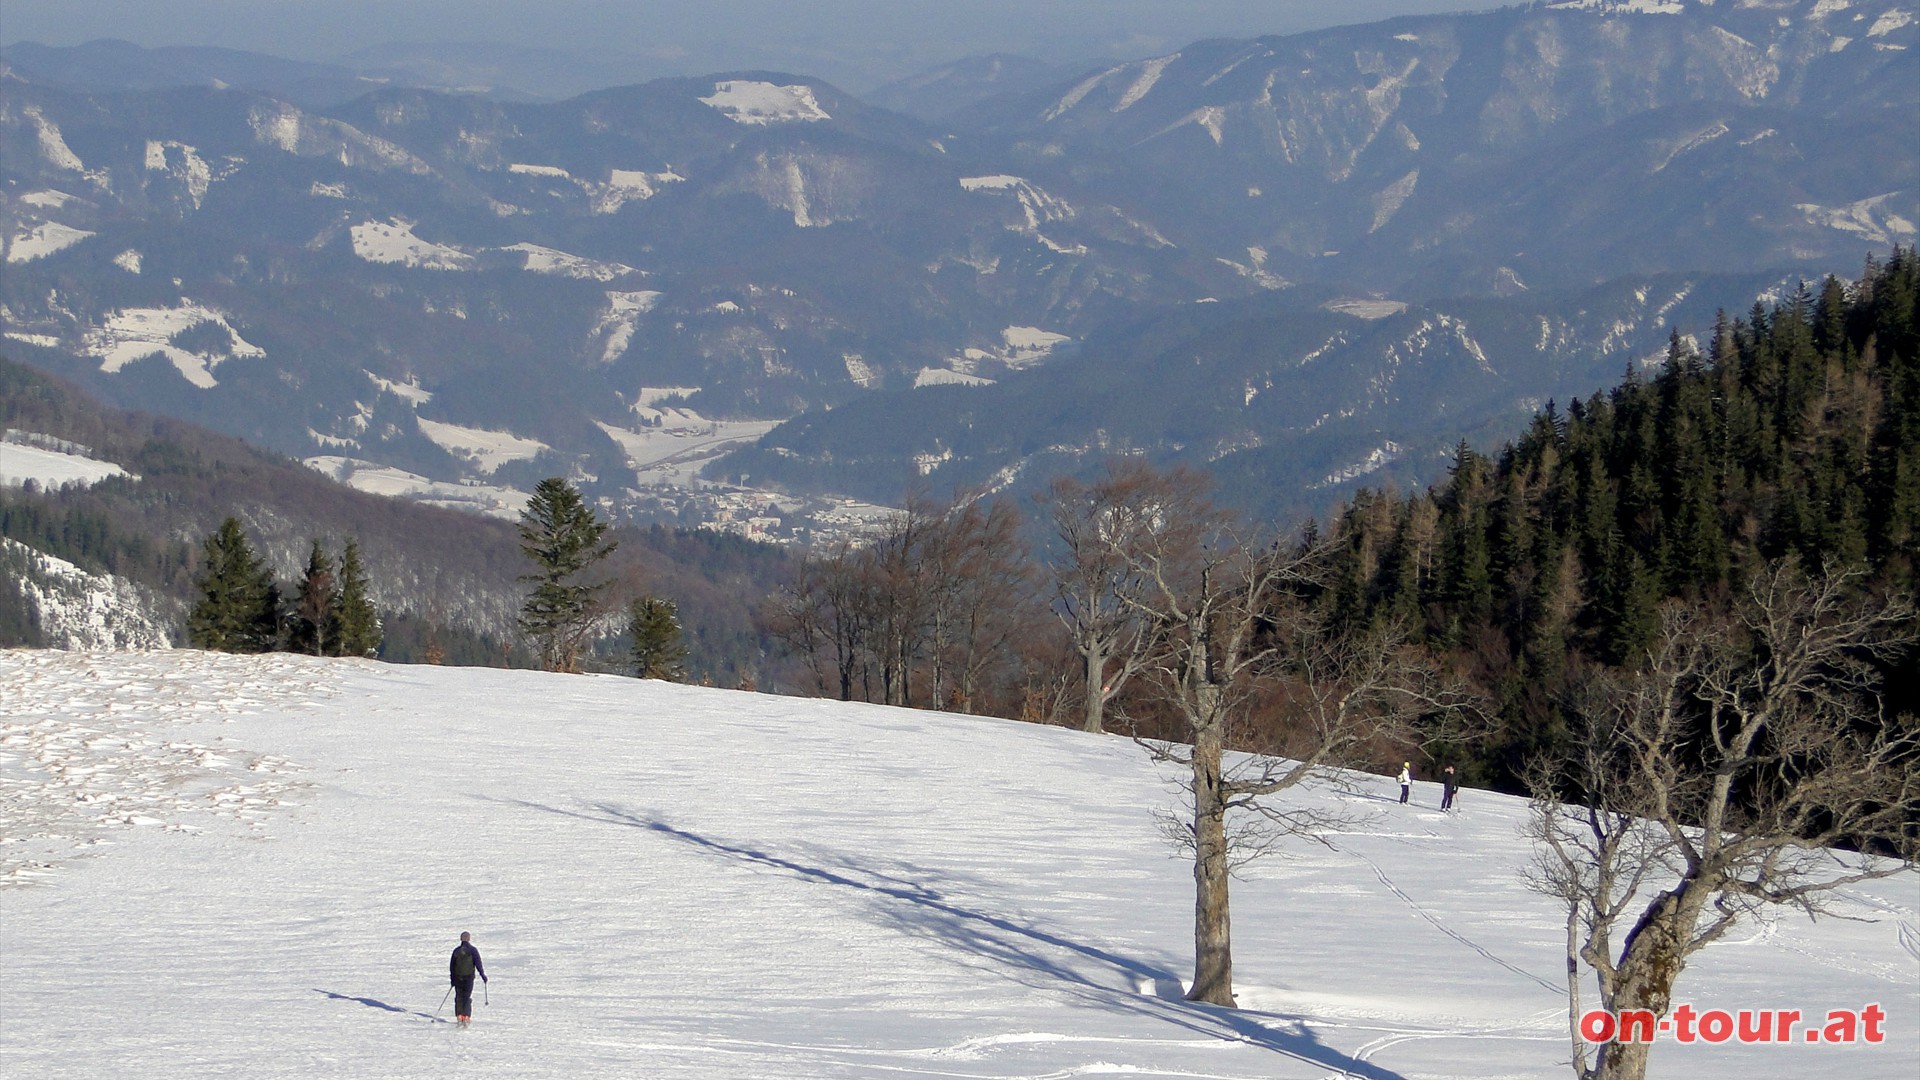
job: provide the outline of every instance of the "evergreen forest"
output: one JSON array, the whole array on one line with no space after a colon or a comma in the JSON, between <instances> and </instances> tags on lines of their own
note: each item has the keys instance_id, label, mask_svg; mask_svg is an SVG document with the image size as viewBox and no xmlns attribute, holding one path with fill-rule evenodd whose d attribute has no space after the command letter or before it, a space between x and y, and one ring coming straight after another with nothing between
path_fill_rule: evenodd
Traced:
<instances>
[{"instance_id":1,"label":"evergreen forest","mask_svg":"<svg viewBox=\"0 0 1920 1080\"><path fill-rule=\"evenodd\" d=\"M1445 485L1421 494L1362 491L1336 517L1339 565L1329 602L1337 620L1350 624L1403 617L1424 641L1452 653L1491 697L1498 717L1490 740L1454 750L1472 781L1516 790L1523 762L1563 736L1565 691L1584 667L1635 664L1657 631L1657 607L1667 599L1722 602L1768 561L1790 556L1814 571L1827 565L1865 568L1863 587L1913 599L1920 540L1920 265L1912 249L1897 249L1850 285L1833 278L1738 318L1720 315L1703 350L1675 333L1664 365L1650 375L1632 369L1612 390L1539 411L1522 434L1489 456L1461 444ZM1914 710L1920 673L1910 655L1888 681L1896 710Z\"/></svg>"}]
</instances>

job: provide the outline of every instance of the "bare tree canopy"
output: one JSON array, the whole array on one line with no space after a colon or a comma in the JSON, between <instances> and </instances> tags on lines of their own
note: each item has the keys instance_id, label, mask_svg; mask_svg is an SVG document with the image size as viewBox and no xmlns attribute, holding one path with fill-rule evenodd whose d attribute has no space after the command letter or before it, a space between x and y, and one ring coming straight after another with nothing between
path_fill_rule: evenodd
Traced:
<instances>
[{"instance_id":1,"label":"bare tree canopy","mask_svg":"<svg viewBox=\"0 0 1920 1080\"><path fill-rule=\"evenodd\" d=\"M1579 1037L1583 986L1591 975L1602 1010L1668 1012L1675 983L1690 958L1769 905L1785 905L1816 916L1836 888L1913 869L1916 859L1915 821L1920 818L1920 731L1912 717L1885 714L1879 666L1915 640L1911 606L1861 595L1859 574L1833 569L1811 577L1790 560L1765 567L1726 614L1676 602L1662 609L1659 631L1638 670L1595 676L1573 703L1576 753L1570 760L1535 767L1532 827L1539 851L1532 884L1565 902L1573 1069L1582 1080L1635 1080L1644 1076L1650 1043L1617 1041L1591 1048Z\"/></svg>"},{"instance_id":2,"label":"bare tree canopy","mask_svg":"<svg viewBox=\"0 0 1920 1080\"><path fill-rule=\"evenodd\" d=\"M1125 568L1119 595L1143 627L1137 663L1146 688L1134 696L1144 705L1170 714L1180 738L1142 741L1155 758L1185 770L1192 817L1176 831L1176 839L1194 852L1196 968L1189 999L1233 1006L1229 881L1233 868L1289 835L1315 835L1349 820L1272 802L1280 792L1368 757L1368 751L1418 742L1417 721L1468 705L1468 698L1425 653L1412 647L1396 624L1346 633L1332 624L1311 600L1327 576L1329 547L1313 537L1281 543L1243 537L1188 484L1160 483L1161 501L1135 503L1129 528L1108 531L1109 555ZM1256 731L1254 716L1277 710L1282 719L1276 729ZM1255 751L1229 757L1230 746Z\"/></svg>"},{"instance_id":3,"label":"bare tree canopy","mask_svg":"<svg viewBox=\"0 0 1920 1080\"><path fill-rule=\"evenodd\" d=\"M865 547L846 543L807 558L798 577L776 596L769 616L774 633L808 664L819 693L906 706L925 705L972 713L998 667L1008 667L1020 632L1026 624L1034 586L1019 515L1010 504L962 496L943 506L910 497L907 507L889 519L880 535Z\"/></svg>"},{"instance_id":4,"label":"bare tree canopy","mask_svg":"<svg viewBox=\"0 0 1920 1080\"><path fill-rule=\"evenodd\" d=\"M1206 478L1185 470L1158 472L1137 461L1110 462L1102 476L1090 484L1064 476L1051 485L1040 502L1061 547L1051 566L1053 609L1080 660L1084 697L1080 726L1091 733L1103 731L1105 707L1141 668L1145 622L1140 605L1130 599L1144 584L1140 577L1151 547L1170 559L1175 551L1196 548L1199 536L1222 522L1222 515L1205 502Z\"/></svg>"}]
</instances>

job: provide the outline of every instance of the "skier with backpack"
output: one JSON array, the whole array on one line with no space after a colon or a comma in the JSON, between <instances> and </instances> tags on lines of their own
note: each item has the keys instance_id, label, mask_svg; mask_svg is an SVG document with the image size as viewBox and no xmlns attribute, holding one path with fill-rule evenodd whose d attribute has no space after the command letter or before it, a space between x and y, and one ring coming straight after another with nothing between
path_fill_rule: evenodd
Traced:
<instances>
[{"instance_id":1,"label":"skier with backpack","mask_svg":"<svg viewBox=\"0 0 1920 1080\"><path fill-rule=\"evenodd\" d=\"M471 1003L473 983L476 973L483 983L488 981L480 955L470 941L470 934L463 931L460 935L460 943L451 954L449 971L452 988L454 992L456 1020L461 1027L470 1026L472 1018L472 1007Z\"/></svg>"}]
</instances>

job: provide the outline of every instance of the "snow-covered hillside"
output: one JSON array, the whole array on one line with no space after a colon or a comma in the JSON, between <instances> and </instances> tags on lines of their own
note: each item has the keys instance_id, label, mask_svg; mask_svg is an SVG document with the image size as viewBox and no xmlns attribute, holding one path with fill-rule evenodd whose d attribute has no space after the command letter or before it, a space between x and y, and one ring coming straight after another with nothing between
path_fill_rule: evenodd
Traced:
<instances>
[{"instance_id":1,"label":"snow-covered hillside","mask_svg":"<svg viewBox=\"0 0 1920 1080\"><path fill-rule=\"evenodd\" d=\"M1153 814L1174 796L1131 742L1021 724L597 677L179 652L96 654L0 652L1 1072L11 1076L645 1077L649 1078L842 1077L1554 1077L1566 1075L1559 915L1520 884L1522 803L1469 791L1457 816L1440 816L1431 784L1401 808L1380 781L1339 799L1374 813L1366 827L1252 868L1233 894L1240 1012L1195 1007L1177 999L1191 959L1191 876L1161 841ZM1920 958L1911 953L1920 885L1909 877L1843 893L1838 920L1743 926L1685 973L1681 998L1701 1008L1886 1008L1888 1043L1851 1048L1660 1045L1656 1077L1903 1076L1920 1053ZM463 929L473 933L492 979L472 1030L432 1021L445 989L446 957Z\"/></svg>"}]
</instances>

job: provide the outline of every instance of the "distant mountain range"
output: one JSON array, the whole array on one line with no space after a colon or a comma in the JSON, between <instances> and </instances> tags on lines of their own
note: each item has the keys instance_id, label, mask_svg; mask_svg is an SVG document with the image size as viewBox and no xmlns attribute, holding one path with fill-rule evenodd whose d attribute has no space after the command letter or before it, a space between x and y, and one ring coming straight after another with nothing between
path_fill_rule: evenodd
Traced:
<instances>
[{"instance_id":1,"label":"distant mountain range","mask_svg":"<svg viewBox=\"0 0 1920 1080\"><path fill-rule=\"evenodd\" d=\"M1193 45L1164 57L1071 74L989 58L930 73L862 101L816 79L765 71L663 80L541 105L395 85L337 102L344 73L319 66L258 71L215 51L139 51L106 68L10 51L0 86L0 226L6 261L0 296L6 352L117 403L196 420L373 486L523 490L538 476L570 474L618 510L691 522L724 517L779 535L866 512L836 496L889 499L901 484L1011 486L1118 452L1203 461L1269 506L1311 505L1389 467L1414 484L1433 477L1432 447L1508 428L1544 399L1588 392L1662 351L1670 327L1692 332L1801 276L1855 272L1865 255L1920 236L1920 30L1910 0L1586 1ZM205 86L161 86L183 64L209 75Z\"/></svg>"}]
</instances>

